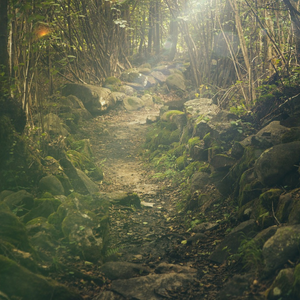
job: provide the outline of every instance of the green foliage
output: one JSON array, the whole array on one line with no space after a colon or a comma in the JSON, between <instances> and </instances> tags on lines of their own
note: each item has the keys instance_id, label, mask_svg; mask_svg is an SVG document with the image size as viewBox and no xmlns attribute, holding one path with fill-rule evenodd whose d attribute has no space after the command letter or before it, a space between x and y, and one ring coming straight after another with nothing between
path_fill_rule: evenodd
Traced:
<instances>
[{"instance_id":1,"label":"green foliage","mask_svg":"<svg viewBox=\"0 0 300 300\"><path fill-rule=\"evenodd\" d=\"M239 250L241 252L244 265L245 269L253 269L257 272L263 268L263 261L262 250L255 241L252 240L248 241L242 242Z\"/></svg>"}]
</instances>

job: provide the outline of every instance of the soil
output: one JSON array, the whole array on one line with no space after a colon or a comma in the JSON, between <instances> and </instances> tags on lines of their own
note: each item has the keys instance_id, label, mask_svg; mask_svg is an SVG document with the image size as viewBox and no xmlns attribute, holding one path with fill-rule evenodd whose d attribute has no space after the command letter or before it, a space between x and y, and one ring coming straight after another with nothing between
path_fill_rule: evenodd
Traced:
<instances>
[{"instance_id":1,"label":"soil","mask_svg":"<svg viewBox=\"0 0 300 300\"><path fill-rule=\"evenodd\" d=\"M159 107L152 107L129 113L120 108L112 111L103 116L96 117L83 128L85 138L90 138L97 164L104 170L104 178L100 185L100 190L105 192L120 191L136 192L139 196L143 207L139 209L133 207L111 206L110 211L110 239L105 261L123 261L139 263L153 269L159 262L166 262L195 267L198 271L196 280L193 284L181 288L175 291L168 291L168 299L214 299L227 280L237 273L242 273L241 264L235 263L220 265L210 262L208 257L225 235L227 229L235 221L228 218L224 221L224 214L230 215L232 211L230 204L225 202L218 207L206 217L212 222L218 220L221 225L215 230L208 232L205 241L185 243L193 234L189 231L186 222L189 216L185 213L178 210L178 203L181 199L180 187L168 181L158 181L153 177L154 170L149 169L142 156L144 142L146 133L149 126L145 120L150 116L155 116L159 114ZM68 267L57 276L57 272L53 277L63 283L76 288L80 292L84 299L92 299L98 295L101 290L109 289L111 283L99 271L100 265L82 261L65 253L62 264ZM260 299L260 294L264 287L260 285L254 285L249 291L249 299ZM70 269L80 270L80 274L69 272Z\"/></svg>"}]
</instances>

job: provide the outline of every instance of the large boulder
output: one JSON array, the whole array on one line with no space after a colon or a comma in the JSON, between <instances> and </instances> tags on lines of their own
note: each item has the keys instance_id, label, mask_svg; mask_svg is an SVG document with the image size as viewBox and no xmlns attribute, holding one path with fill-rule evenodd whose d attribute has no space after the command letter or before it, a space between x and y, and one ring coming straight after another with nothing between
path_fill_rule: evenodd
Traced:
<instances>
[{"instance_id":1,"label":"large boulder","mask_svg":"<svg viewBox=\"0 0 300 300\"><path fill-rule=\"evenodd\" d=\"M258 226L253 219L244 222L240 224L230 232L218 246L214 252L210 255L209 259L220 264L224 262L228 256L232 254L236 254L242 242L246 238L250 238L254 237L258 230Z\"/></svg>"},{"instance_id":2,"label":"large boulder","mask_svg":"<svg viewBox=\"0 0 300 300\"><path fill-rule=\"evenodd\" d=\"M209 118L209 119L216 115L219 110L218 106L214 104L213 103L212 99L206 98L195 98L197 99L190 100L184 103L184 108L186 113L196 117L200 116L198 122L202 120L203 119Z\"/></svg>"},{"instance_id":3,"label":"large boulder","mask_svg":"<svg viewBox=\"0 0 300 300\"><path fill-rule=\"evenodd\" d=\"M52 175L48 175L44 177L39 181L39 189L43 192L48 192L52 194L53 195L64 195L64 188L62 184L56 176Z\"/></svg>"},{"instance_id":4,"label":"large boulder","mask_svg":"<svg viewBox=\"0 0 300 300\"><path fill-rule=\"evenodd\" d=\"M266 292L266 299L272 300L283 299L290 300L295 299L299 299L298 297L294 298L296 296L291 293L292 289L293 291L294 277L294 271L291 267L287 269L282 269L276 277L271 286Z\"/></svg>"},{"instance_id":5,"label":"large boulder","mask_svg":"<svg viewBox=\"0 0 300 300\"><path fill-rule=\"evenodd\" d=\"M167 85L170 90L182 90L184 91L186 89L184 77L180 74L179 73L175 73L173 74L168 76L166 80L166 83Z\"/></svg>"},{"instance_id":6,"label":"large boulder","mask_svg":"<svg viewBox=\"0 0 300 300\"><path fill-rule=\"evenodd\" d=\"M80 84L68 83L63 87L62 93L64 96L73 95L77 97L77 98L81 100L85 107L90 113L95 114L101 113L114 106L115 104L112 97L111 98L111 93L110 89L105 88L86 84L87 85Z\"/></svg>"},{"instance_id":7,"label":"large boulder","mask_svg":"<svg viewBox=\"0 0 300 300\"><path fill-rule=\"evenodd\" d=\"M4 203L13 211L19 216L23 215L24 214L33 207L34 203L33 195L29 193L24 190L19 191L11 194L4 198L3 203Z\"/></svg>"},{"instance_id":8,"label":"large boulder","mask_svg":"<svg viewBox=\"0 0 300 300\"><path fill-rule=\"evenodd\" d=\"M260 145L268 145L268 144L272 146L277 145L282 143L282 136L290 132L290 129L284 126L280 125L280 121L274 121L269 124L256 133L254 136L250 136L241 142L245 146L252 144L253 145L259 141Z\"/></svg>"},{"instance_id":9,"label":"large boulder","mask_svg":"<svg viewBox=\"0 0 300 300\"><path fill-rule=\"evenodd\" d=\"M99 190L98 185L93 182L83 171L75 167L73 163L71 161L67 156L63 157L60 162L66 174L69 178L75 191L76 191L83 194L90 194L97 193Z\"/></svg>"},{"instance_id":10,"label":"large boulder","mask_svg":"<svg viewBox=\"0 0 300 300\"><path fill-rule=\"evenodd\" d=\"M129 111L133 111L138 110L145 106L144 102L139 98L134 96L130 96L132 97L126 97L123 101L125 108L125 109Z\"/></svg>"},{"instance_id":11,"label":"large boulder","mask_svg":"<svg viewBox=\"0 0 300 300\"><path fill-rule=\"evenodd\" d=\"M270 186L276 184L295 168L295 166L300 160L300 141L296 141L294 142L277 145L263 152L257 160L255 164L255 171L259 180L265 185Z\"/></svg>"},{"instance_id":12,"label":"large boulder","mask_svg":"<svg viewBox=\"0 0 300 300\"><path fill-rule=\"evenodd\" d=\"M299 255L300 243L300 225L295 225L291 226L287 226L278 228L275 234L269 239L265 243L262 250L263 258L264 256L265 270L266 274L271 274L276 270L281 267L290 260Z\"/></svg>"},{"instance_id":13,"label":"large boulder","mask_svg":"<svg viewBox=\"0 0 300 300\"><path fill-rule=\"evenodd\" d=\"M77 123L83 120L88 120L92 118L92 116L88 110L85 107L82 101L75 96L73 95L68 95L67 98L71 104L71 113L75 115L75 122Z\"/></svg>"},{"instance_id":14,"label":"large boulder","mask_svg":"<svg viewBox=\"0 0 300 300\"><path fill-rule=\"evenodd\" d=\"M81 296L54 281L33 273L4 256L0 255L0 273L1 291L8 295L11 299L36 300L54 299L59 300L82 300Z\"/></svg>"}]
</instances>

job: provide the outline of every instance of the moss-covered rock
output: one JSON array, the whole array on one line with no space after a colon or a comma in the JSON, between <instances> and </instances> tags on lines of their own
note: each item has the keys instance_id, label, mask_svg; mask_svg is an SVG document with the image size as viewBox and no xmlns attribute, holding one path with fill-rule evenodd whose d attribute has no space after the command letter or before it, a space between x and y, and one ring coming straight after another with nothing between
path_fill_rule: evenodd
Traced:
<instances>
[{"instance_id":1,"label":"moss-covered rock","mask_svg":"<svg viewBox=\"0 0 300 300\"><path fill-rule=\"evenodd\" d=\"M0 202L1 202L8 196L14 193L13 191L7 190L2 190L4 191L0 192Z\"/></svg>"},{"instance_id":2,"label":"moss-covered rock","mask_svg":"<svg viewBox=\"0 0 300 300\"><path fill-rule=\"evenodd\" d=\"M282 269L276 277L271 286L266 292L266 299L274 300L279 299L293 300L295 295L292 294L294 279L294 270L291 268L287 269Z\"/></svg>"},{"instance_id":3,"label":"moss-covered rock","mask_svg":"<svg viewBox=\"0 0 300 300\"><path fill-rule=\"evenodd\" d=\"M280 189L271 189L267 191L260 195L259 200L260 200L263 207L264 207L271 212L272 210L276 210L278 204L279 198L283 191Z\"/></svg>"},{"instance_id":4,"label":"moss-covered rock","mask_svg":"<svg viewBox=\"0 0 300 300\"><path fill-rule=\"evenodd\" d=\"M176 156L174 157L178 157L182 155L183 155L183 154L186 149L186 145L185 144L181 144L178 143L174 144L174 148L170 150L169 149L169 154Z\"/></svg>"},{"instance_id":5,"label":"moss-covered rock","mask_svg":"<svg viewBox=\"0 0 300 300\"><path fill-rule=\"evenodd\" d=\"M168 110L170 111L166 111L161 117L161 120L166 121L172 121L173 116L180 115L184 115L184 112L176 110Z\"/></svg>"},{"instance_id":6,"label":"moss-covered rock","mask_svg":"<svg viewBox=\"0 0 300 300\"><path fill-rule=\"evenodd\" d=\"M139 68L144 68L151 69L151 64L149 63L145 63L141 65L140 64Z\"/></svg>"},{"instance_id":7,"label":"moss-covered rock","mask_svg":"<svg viewBox=\"0 0 300 300\"><path fill-rule=\"evenodd\" d=\"M273 274L276 269L280 268L290 260L297 258L299 253L300 237L300 225L293 225L291 226L287 226L279 227L276 232L271 238L267 240L263 247L262 251L264 259L265 265L265 274Z\"/></svg>"},{"instance_id":8,"label":"moss-covered rock","mask_svg":"<svg viewBox=\"0 0 300 300\"><path fill-rule=\"evenodd\" d=\"M83 153L79 153L78 151L72 150L68 150L66 154L67 156L75 167L81 170L87 174L90 178L96 181L104 179L103 178L103 173L101 169L97 166L94 163L90 158Z\"/></svg>"},{"instance_id":9,"label":"moss-covered rock","mask_svg":"<svg viewBox=\"0 0 300 300\"><path fill-rule=\"evenodd\" d=\"M292 127L294 128L290 128L290 130L285 133L282 137L282 141L283 143L287 143L295 141L299 141L300 139L300 127Z\"/></svg>"},{"instance_id":10,"label":"moss-covered rock","mask_svg":"<svg viewBox=\"0 0 300 300\"><path fill-rule=\"evenodd\" d=\"M57 199L53 198L53 196L51 197L37 199L35 200L34 207L26 214L22 217L23 222L26 223L33 219L40 217L44 217L46 218L57 210L61 203L61 201Z\"/></svg>"},{"instance_id":11,"label":"moss-covered rock","mask_svg":"<svg viewBox=\"0 0 300 300\"><path fill-rule=\"evenodd\" d=\"M52 280L47 279L41 275L37 275L22 267L13 261L1 255L0 256L0 274L1 290L11 298L20 298L26 300L43 300L47 299L68 300L82 300L81 296L61 285Z\"/></svg>"},{"instance_id":12,"label":"moss-covered rock","mask_svg":"<svg viewBox=\"0 0 300 300\"><path fill-rule=\"evenodd\" d=\"M235 164L236 160L233 158L225 154L217 154L212 157L211 158L209 162L213 169L219 171L228 170Z\"/></svg>"},{"instance_id":13,"label":"moss-covered rock","mask_svg":"<svg viewBox=\"0 0 300 300\"><path fill-rule=\"evenodd\" d=\"M253 171L253 169L248 169L250 170L245 171L241 177L239 185L240 186L239 193L238 201L239 207L240 207L244 205L250 201L255 199L259 197L262 191L263 187L261 183L255 178Z\"/></svg>"},{"instance_id":14,"label":"moss-covered rock","mask_svg":"<svg viewBox=\"0 0 300 300\"><path fill-rule=\"evenodd\" d=\"M297 265L294 270L294 278L293 289L293 293L292 293L295 298L295 299L299 299L300 297L300 264L297 264Z\"/></svg>"},{"instance_id":15,"label":"moss-covered rock","mask_svg":"<svg viewBox=\"0 0 300 300\"><path fill-rule=\"evenodd\" d=\"M77 255L81 255L86 260L96 261L102 258L105 241L107 237L108 215L108 207L109 207L107 198L103 197L99 195L94 197L81 195L77 193L72 193L67 198L64 203L61 204L57 211L48 217L48 222L58 228L68 240L73 250ZM93 210L97 210L97 214L91 211Z\"/></svg>"},{"instance_id":16,"label":"moss-covered rock","mask_svg":"<svg viewBox=\"0 0 300 300\"><path fill-rule=\"evenodd\" d=\"M62 184L56 176L52 175L48 175L44 177L39 181L39 188L41 192L49 192L54 195L64 195L65 192Z\"/></svg>"},{"instance_id":17,"label":"moss-covered rock","mask_svg":"<svg viewBox=\"0 0 300 300\"><path fill-rule=\"evenodd\" d=\"M153 100L153 96L149 94L146 94L142 96L141 99L147 108L148 107L152 107L154 103Z\"/></svg>"},{"instance_id":18,"label":"moss-covered rock","mask_svg":"<svg viewBox=\"0 0 300 300\"><path fill-rule=\"evenodd\" d=\"M32 208L34 204L33 196L25 190L21 190L12 194L4 198L3 203L6 204L10 209L10 210L15 212L18 216L22 216Z\"/></svg>"},{"instance_id":19,"label":"moss-covered rock","mask_svg":"<svg viewBox=\"0 0 300 300\"><path fill-rule=\"evenodd\" d=\"M255 165L255 171L260 181L267 186L271 186L275 184L280 182L285 176L295 168L295 164L299 163L300 157L300 141L296 141L291 143L281 144L277 145L263 152L260 157L256 160Z\"/></svg>"},{"instance_id":20,"label":"moss-covered rock","mask_svg":"<svg viewBox=\"0 0 300 300\"><path fill-rule=\"evenodd\" d=\"M105 80L104 84L102 85L107 88L108 88L112 91L119 91L121 84L121 80L115 77L107 77Z\"/></svg>"},{"instance_id":21,"label":"moss-covered rock","mask_svg":"<svg viewBox=\"0 0 300 300\"><path fill-rule=\"evenodd\" d=\"M169 89L174 90L182 90L184 91L186 89L184 77L180 74L179 73L176 73L169 75L166 80L166 83Z\"/></svg>"},{"instance_id":22,"label":"moss-covered rock","mask_svg":"<svg viewBox=\"0 0 300 300\"><path fill-rule=\"evenodd\" d=\"M57 230L61 230L61 224L65 217L66 217L67 213L67 208L65 204L61 204L63 205L60 205L56 212L54 212L48 216L47 221L54 226Z\"/></svg>"},{"instance_id":23,"label":"moss-covered rock","mask_svg":"<svg viewBox=\"0 0 300 300\"><path fill-rule=\"evenodd\" d=\"M190 157L198 161L206 161L208 158L208 153L207 149L203 140L199 140L201 139L198 137L194 137L190 139L189 138L187 145L188 145L189 153Z\"/></svg>"},{"instance_id":24,"label":"moss-covered rock","mask_svg":"<svg viewBox=\"0 0 300 300\"><path fill-rule=\"evenodd\" d=\"M129 111L133 111L141 109L145 105L143 101L139 98L134 96L129 96L131 97L126 97L123 101L125 108L125 109Z\"/></svg>"},{"instance_id":25,"label":"moss-covered rock","mask_svg":"<svg viewBox=\"0 0 300 300\"><path fill-rule=\"evenodd\" d=\"M187 156L185 155L183 155L179 157L176 160L176 165L178 169L179 170L183 170L187 165Z\"/></svg>"},{"instance_id":26,"label":"moss-covered rock","mask_svg":"<svg viewBox=\"0 0 300 300\"><path fill-rule=\"evenodd\" d=\"M52 235L53 236L57 236L58 234L57 230L55 228L53 224L48 223L47 218L43 217L39 217L35 218L26 223L26 227L28 235L29 236L33 236L37 233L41 231L43 231Z\"/></svg>"},{"instance_id":27,"label":"moss-covered rock","mask_svg":"<svg viewBox=\"0 0 300 300\"><path fill-rule=\"evenodd\" d=\"M17 248L24 251L29 252L33 251L28 241L27 233L25 227L16 216L9 212L5 211L0 211L0 240L5 241L13 245Z\"/></svg>"}]
</instances>

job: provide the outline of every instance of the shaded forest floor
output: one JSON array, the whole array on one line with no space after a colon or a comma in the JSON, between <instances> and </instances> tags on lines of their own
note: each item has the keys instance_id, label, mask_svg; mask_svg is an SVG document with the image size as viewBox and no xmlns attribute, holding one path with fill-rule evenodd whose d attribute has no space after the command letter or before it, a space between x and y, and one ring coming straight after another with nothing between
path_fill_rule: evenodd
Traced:
<instances>
[{"instance_id":1,"label":"shaded forest floor","mask_svg":"<svg viewBox=\"0 0 300 300\"><path fill-rule=\"evenodd\" d=\"M146 122L147 117L159 115L159 107L147 108L133 112L129 112L119 109L111 111L106 115L95 118L82 128L84 138L89 138L93 147L96 162L104 170L104 178L100 186L100 190L105 192L120 191L133 192L137 193L141 201L141 208L117 206L110 207L109 245L106 251L106 261L124 261L138 263L153 269L162 262L197 268L197 280L192 284L181 287L175 291L165 291L161 298L178 299L214 299L226 281L235 274L242 272L242 266L238 263L218 265L209 261L208 257L225 235L226 230L230 224L228 217L232 212L232 207L226 202L219 205L205 218L212 222L217 221L220 225L216 230L208 231L204 239L193 239L193 233L189 232L186 223L189 217L186 213L179 211L178 204L182 199L182 194L179 186L169 181L160 181L154 178L155 171L143 160L142 148L147 130L149 126ZM99 270L100 266L81 261L77 258L71 256L66 252L62 251L64 265L78 270L87 275L87 279L80 277L76 278L76 273L63 270L53 273L53 277L61 282L78 289L85 299L94 299L101 291L110 287L110 281L103 277ZM266 289L263 285L255 285L250 290L248 299L261 299L260 292Z\"/></svg>"}]
</instances>

